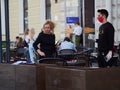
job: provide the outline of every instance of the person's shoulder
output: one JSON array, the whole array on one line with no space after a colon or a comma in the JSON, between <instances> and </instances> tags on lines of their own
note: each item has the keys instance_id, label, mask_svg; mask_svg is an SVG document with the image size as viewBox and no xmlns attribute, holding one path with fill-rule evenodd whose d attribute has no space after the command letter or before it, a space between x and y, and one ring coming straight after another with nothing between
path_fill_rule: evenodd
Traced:
<instances>
[{"instance_id":1,"label":"person's shoulder","mask_svg":"<svg viewBox=\"0 0 120 90\"><path fill-rule=\"evenodd\" d=\"M82 29L82 27L81 26L77 26L76 29Z\"/></svg>"},{"instance_id":2,"label":"person's shoulder","mask_svg":"<svg viewBox=\"0 0 120 90\"><path fill-rule=\"evenodd\" d=\"M111 28L111 27L114 28L113 24L109 22L107 22L107 26Z\"/></svg>"},{"instance_id":3,"label":"person's shoulder","mask_svg":"<svg viewBox=\"0 0 120 90\"><path fill-rule=\"evenodd\" d=\"M74 45L70 40L69 44Z\"/></svg>"},{"instance_id":4,"label":"person's shoulder","mask_svg":"<svg viewBox=\"0 0 120 90\"><path fill-rule=\"evenodd\" d=\"M55 37L55 34L53 33L51 33L50 36Z\"/></svg>"},{"instance_id":5,"label":"person's shoulder","mask_svg":"<svg viewBox=\"0 0 120 90\"><path fill-rule=\"evenodd\" d=\"M25 39L29 38L29 35L27 35L26 34Z\"/></svg>"},{"instance_id":6,"label":"person's shoulder","mask_svg":"<svg viewBox=\"0 0 120 90\"><path fill-rule=\"evenodd\" d=\"M38 34L44 34L44 32L42 31Z\"/></svg>"},{"instance_id":7,"label":"person's shoulder","mask_svg":"<svg viewBox=\"0 0 120 90\"><path fill-rule=\"evenodd\" d=\"M37 35L40 36L44 35L43 31L42 31Z\"/></svg>"},{"instance_id":8,"label":"person's shoulder","mask_svg":"<svg viewBox=\"0 0 120 90\"><path fill-rule=\"evenodd\" d=\"M62 40L61 45L68 43L67 41L63 41Z\"/></svg>"},{"instance_id":9,"label":"person's shoulder","mask_svg":"<svg viewBox=\"0 0 120 90\"><path fill-rule=\"evenodd\" d=\"M113 26L112 23L108 22L105 24L108 25Z\"/></svg>"},{"instance_id":10,"label":"person's shoulder","mask_svg":"<svg viewBox=\"0 0 120 90\"><path fill-rule=\"evenodd\" d=\"M26 35L25 40L26 40L30 39L29 35Z\"/></svg>"},{"instance_id":11,"label":"person's shoulder","mask_svg":"<svg viewBox=\"0 0 120 90\"><path fill-rule=\"evenodd\" d=\"M79 25L78 27L82 29L81 25L80 27Z\"/></svg>"}]
</instances>

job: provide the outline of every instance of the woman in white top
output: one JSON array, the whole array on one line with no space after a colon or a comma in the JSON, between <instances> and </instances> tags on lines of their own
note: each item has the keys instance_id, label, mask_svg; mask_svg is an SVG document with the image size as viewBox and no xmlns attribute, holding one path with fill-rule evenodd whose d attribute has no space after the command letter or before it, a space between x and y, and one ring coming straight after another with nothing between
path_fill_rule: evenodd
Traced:
<instances>
[{"instance_id":1,"label":"woman in white top","mask_svg":"<svg viewBox=\"0 0 120 90\"><path fill-rule=\"evenodd\" d=\"M30 60L30 58L28 46L28 42L27 44L28 38L29 28L27 28L24 33L24 41L23 39L24 46L25 50L26 48L25 54L27 61L28 64Z\"/></svg>"},{"instance_id":2,"label":"woman in white top","mask_svg":"<svg viewBox=\"0 0 120 90\"><path fill-rule=\"evenodd\" d=\"M30 28L32 29L29 29L28 36L27 35L26 40L28 44L29 52L31 63L35 63L34 58L34 51L33 44L36 39L34 28Z\"/></svg>"}]
</instances>

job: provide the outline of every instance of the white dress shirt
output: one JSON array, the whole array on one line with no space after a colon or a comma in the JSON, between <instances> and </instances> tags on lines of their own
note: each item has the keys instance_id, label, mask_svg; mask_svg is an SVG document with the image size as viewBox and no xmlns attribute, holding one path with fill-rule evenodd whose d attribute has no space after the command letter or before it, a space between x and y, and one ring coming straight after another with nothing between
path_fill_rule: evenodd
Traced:
<instances>
[{"instance_id":1,"label":"white dress shirt","mask_svg":"<svg viewBox=\"0 0 120 90\"><path fill-rule=\"evenodd\" d=\"M80 36L82 33L82 27L80 26L76 26L74 29L73 34Z\"/></svg>"}]
</instances>

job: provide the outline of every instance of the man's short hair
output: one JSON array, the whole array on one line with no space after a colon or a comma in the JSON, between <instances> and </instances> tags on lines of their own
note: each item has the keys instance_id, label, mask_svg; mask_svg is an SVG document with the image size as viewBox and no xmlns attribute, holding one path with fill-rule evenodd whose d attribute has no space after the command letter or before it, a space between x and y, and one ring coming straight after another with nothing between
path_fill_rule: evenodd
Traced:
<instances>
[{"instance_id":1,"label":"man's short hair","mask_svg":"<svg viewBox=\"0 0 120 90\"><path fill-rule=\"evenodd\" d=\"M78 21L73 24L75 24L80 25L79 21Z\"/></svg>"},{"instance_id":2,"label":"man's short hair","mask_svg":"<svg viewBox=\"0 0 120 90\"><path fill-rule=\"evenodd\" d=\"M16 39L19 39L21 37L17 36L16 35Z\"/></svg>"},{"instance_id":3,"label":"man's short hair","mask_svg":"<svg viewBox=\"0 0 120 90\"><path fill-rule=\"evenodd\" d=\"M64 40L65 41L71 42L69 41L71 41L69 37L65 37Z\"/></svg>"},{"instance_id":4,"label":"man's short hair","mask_svg":"<svg viewBox=\"0 0 120 90\"><path fill-rule=\"evenodd\" d=\"M108 15L109 15L107 10L105 9L98 9L98 11L97 12L102 14L103 15L107 16L106 17L107 19Z\"/></svg>"}]
</instances>

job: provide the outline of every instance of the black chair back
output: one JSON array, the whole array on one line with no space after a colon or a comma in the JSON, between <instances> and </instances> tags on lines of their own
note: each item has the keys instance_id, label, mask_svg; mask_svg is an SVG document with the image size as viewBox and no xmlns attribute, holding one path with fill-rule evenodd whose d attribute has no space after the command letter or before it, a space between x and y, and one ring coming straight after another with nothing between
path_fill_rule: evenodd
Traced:
<instances>
[{"instance_id":1,"label":"black chair back","mask_svg":"<svg viewBox=\"0 0 120 90\"><path fill-rule=\"evenodd\" d=\"M76 51L72 49L63 49L58 52L58 57L59 57L65 60L70 60L75 58L74 52L75 54L76 52Z\"/></svg>"},{"instance_id":2,"label":"black chair back","mask_svg":"<svg viewBox=\"0 0 120 90\"><path fill-rule=\"evenodd\" d=\"M64 61L60 58L42 58L39 60L39 64L40 63L52 64L56 64L58 62L62 62Z\"/></svg>"},{"instance_id":3,"label":"black chair back","mask_svg":"<svg viewBox=\"0 0 120 90\"><path fill-rule=\"evenodd\" d=\"M63 49L59 51L58 54L74 54L76 51L72 49Z\"/></svg>"}]
</instances>

